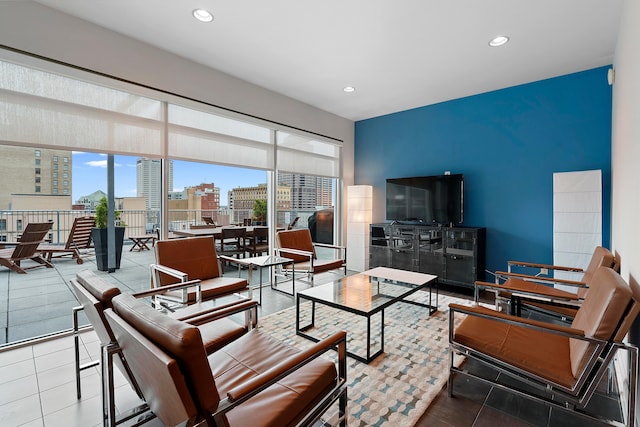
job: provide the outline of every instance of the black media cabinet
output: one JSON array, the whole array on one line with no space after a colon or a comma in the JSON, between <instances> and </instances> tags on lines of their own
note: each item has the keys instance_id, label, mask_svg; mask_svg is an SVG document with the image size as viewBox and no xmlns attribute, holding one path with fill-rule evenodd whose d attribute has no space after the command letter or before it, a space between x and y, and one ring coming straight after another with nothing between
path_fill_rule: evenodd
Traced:
<instances>
[{"instance_id":1,"label":"black media cabinet","mask_svg":"<svg viewBox=\"0 0 640 427\"><path fill-rule=\"evenodd\" d=\"M476 280L484 280L486 228L468 227L448 227L421 225L408 225L397 223L386 223L370 225L370 251L369 268L381 266L437 275L440 283L459 286L472 287Z\"/></svg>"}]
</instances>

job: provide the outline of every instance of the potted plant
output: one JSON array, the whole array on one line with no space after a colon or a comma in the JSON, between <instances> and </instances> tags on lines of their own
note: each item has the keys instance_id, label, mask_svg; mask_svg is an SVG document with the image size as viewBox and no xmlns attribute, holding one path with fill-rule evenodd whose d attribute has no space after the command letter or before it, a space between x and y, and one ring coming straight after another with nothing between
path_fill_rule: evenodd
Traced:
<instances>
[{"instance_id":1,"label":"potted plant","mask_svg":"<svg viewBox=\"0 0 640 427\"><path fill-rule=\"evenodd\" d=\"M110 271L108 266L107 229L108 207L106 196L100 200L100 203L96 206L95 223L95 228L92 229L92 238L94 243L97 267L101 271ZM121 211L114 212L116 226L115 229L116 269L120 269L120 264L124 239L125 224L120 220Z\"/></svg>"},{"instance_id":2,"label":"potted plant","mask_svg":"<svg viewBox=\"0 0 640 427\"><path fill-rule=\"evenodd\" d=\"M264 225L266 220L267 212L267 201L264 199L258 199L254 201L253 211L253 215L255 220L255 225Z\"/></svg>"}]
</instances>

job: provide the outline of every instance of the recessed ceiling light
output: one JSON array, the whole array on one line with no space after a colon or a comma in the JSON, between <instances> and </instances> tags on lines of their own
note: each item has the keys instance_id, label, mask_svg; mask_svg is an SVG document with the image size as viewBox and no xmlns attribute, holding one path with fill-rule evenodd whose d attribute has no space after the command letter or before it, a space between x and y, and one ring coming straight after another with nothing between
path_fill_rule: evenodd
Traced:
<instances>
[{"instance_id":1,"label":"recessed ceiling light","mask_svg":"<svg viewBox=\"0 0 640 427\"><path fill-rule=\"evenodd\" d=\"M489 41L489 46L494 47L496 47L501 46L505 44L509 41L509 37L505 36L498 36Z\"/></svg>"},{"instance_id":2,"label":"recessed ceiling light","mask_svg":"<svg viewBox=\"0 0 640 427\"><path fill-rule=\"evenodd\" d=\"M351 86L347 86L343 88L343 91L347 93L351 93L355 91L355 88Z\"/></svg>"},{"instance_id":3,"label":"recessed ceiling light","mask_svg":"<svg viewBox=\"0 0 640 427\"><path fill-rule=\"evenodd\" d=\"M202 22L209 22L213 21L214 17L213 16L209 11L202 9L194 9L192 13L194 17L198 20Z\"/></svg>"}]
</instances>

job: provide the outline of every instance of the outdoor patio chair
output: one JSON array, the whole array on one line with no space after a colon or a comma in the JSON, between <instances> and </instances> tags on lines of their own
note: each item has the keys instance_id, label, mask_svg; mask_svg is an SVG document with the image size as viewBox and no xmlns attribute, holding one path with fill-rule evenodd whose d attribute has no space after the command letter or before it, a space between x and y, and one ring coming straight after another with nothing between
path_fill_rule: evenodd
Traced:
<instances>
[{"instance_id":1,"label":"outdoor patio chair","mask_svg":"<svg viewBox=\"0 0 640 427\"><path fill-rule=\"evenodd\" d=\"M202 301L243 292L247 292L250 299L251 291L246 279L223 277L221 268L217 254L214 238L206 236L157 241L155 248L156 264L150 265L152 284L152 288L158 288L168 285L195 279L199 279L201 283L200 291ZM161 297L170 298L181 303L192 303L200 300L197 295L198 290L189 289L185 290L165 292Z\"/></svg>"},{"instance_id":2,"label":"outdoor patio chair","mask_svg":"<svg viewBox=\"0 0 640 427\"><path fill-rule=\"evenodd\" d=\"M211 216L202 216L202 221L203 221L208 225L212 225L216 226L216 224L214 220L213 220Z\"/></svg>"},{"instance_id":3,"label":"outdoor patio chair","mask_svg":"<svg viewBox=\"0 0 640 427\"><path fill-rule=\"evenodd\" d=\"M75 278L70 281L75 295L81 305L72 309L75 358L75 367L77 398L81 399L81 371L102 364L103 394L104 415L116 424L126 421L144 412L144 405L115 419L114 396L114 384L106 381L105 370L113 374L113 364L115 364L140 398L144 398L130 371L128 364L121 353L116 352L106 361L104 352L115 340L113 333L104 316L104 310L111 308L113 297L120 294L120 289L89 270L84 270L77 273ZM201 335L205 351L210 354L243 335L255 326L257 321L257 302L245 299L224 305L209 307L198 305L190 306L186 309L164 314L198 327ZM85 313L99 339L101 350L101 359L80 364L79 324L78 315L81 311ZM227 318L230 314L245 313L244 324L238 323ZM133 294L137 299L152 296L153 290ZM198 285L198 280L178 285L180 287Z\"/></svg>"},{"instance_id":4,"label":"outdoor patio chair","mask_svg":"<svg viewBox=\"0 0 640 427\"><path fill-rule=\"evenodd\" d=\"M479 289L493 290L496 294L496 308L504 302L508 305L510 314L520 316L523 304L529 308L566 319L572 319L591 287L591 279L599 267L604 266L619 270L619 264L614 255L606 248L597 245L586 269L515 261L508 261L509 271L505 272L500 271L496 272L496 283L476 282L476 302ZM583 273L581 280L577 281L515 273L510 271L512 266L549 270L579 272ZM554 287L555 284L574 287L576 291L572 292ZM500 285L499 280L506 278L505 282Z\"/></svg>"},{"instance_id":5,"label":"outdoor patio chair","mask_svg":"<svg viewBox=\"0 0 640 427\"><path fill-rule=\"evenodd\" d=\"M280 256L293 259L294 263L282 266L281 268L285 275L291 274L302 273L307 275L313 286L313 281L314 275L323 272L340 269L344 269L344 273L346 276L346 247L327 244L313 243L309 229L293 229L280 231L276 233L276 253ZM316 248L327 248L333 250L336 255L330 259L318 259L316 252Z\"/></svg>"},{"instance_id":6,"label":"outdoor patio chair","mask_svg":"<svg viewBox=\"0 0 640 427\"><path fill-rule=\"evenodd\" d=\"M65 245L55 245L43 243L38 246L38 249L49 262L54 258L69 256L76 260L77 264L83 264L83 258L96 255L92 247L91 229L95 227L95 217L91 216L86 216L75 218Z\"/></svg>"},{"instance_id":7,"label":"outdoor patio chair","mask_svg":"<svg viewBox=\"0 0 640 427\"><path fill-rule=\"evenodd\" d=\"M258 256L268 253L269 249L269 243L268 238L269 232L269 228L265 226L255 226L251 232L251 234L247 234L245 242L245 247L251 257Z\"/></svg>"},{"instance_id":8,"label":"outdoor patio chair","mask_svg":"<svg viewBox=\"0 0 640 427\"><path fill-rule=\"evenodd\" d=\"M296 225L299 220L299 217L295 217L287 226L287 230L292 230Z\"/></svg>"},{"instance_id":9,"label":"outdoor patio chair","mask_svg":"<svg viewBox=\"0 0 640 427\"><path fill-rule=\"evenodd\" d=\"M222 255L240 257L245 257L247 250L245 246L246 232L246 228L242 227L223 227L221 231L221 236L218 241L219 247L219 253Z\"/></svg>"},{"instance_id":10,"label":"outdoor patio chair","mask_svg":"<svg viewBox=\"0 0 640 427\"><path fill-rule=\"evenodd\" d=\"M628 388L620 392L628 397L628 425L634 425L637 378L638 348L623 341L640 310L640 286L633 282L629 285L611 268L599 267L591 280L591 287L570 326L548 323L509 315L480 306L468 307L450 303L449 336L451 359L448 395L452 395L452 382L455 375L470 377L504 390L586 417L595 415L587 414L584 410L598 384L608 371L610 364L614 357L628 356L629 382L618 386ZM484 378L461 368L456 368L453 363L455 353L461 353L501 373L500 380ZM458 313L466 316L456 328L455 317ZM518 381L505 380L502 373Z\"/></svg>"},{"instance_id":11,"label":"outdoor patio chair","mask_svg":"<svg viewBox=\"0 0 640 427\"><path fill-rule=\"evenodd\" d=\"M3 242L2 244L6 246L15 246L15 248L8 248L0 249L0 264L18 273L23 274L29 269L44 266L48 268L53 268L52 264L44 258L38 250L38 246L42 243L52 227L53 222L47 222L43 223L28 223L24 230L18 242L13 243ZM35 261L38 265L26 267L21 266L21 262L27 260Z\"/></svg>"},{"instance_id":12,"label":"outdoor patio chair","mask_svg":"<svg viewBox=\"0 0 640 427\"><path fill-rule=\"evenodd\" d=\"M257 328L207 357L198 329L191 325L166 317L127 294L113 297L113 309L105 313L114 333L118 347L124 355L153 413L166 425L172 425L245 426L259 427L268 426L318 425L317 420L334 402L339 401L338 420L342 427L346 426L346 332L338 332L302 351L277 340ZM337 364L320 356L329 350L337 348Z\"/></svg>"}]
</instances>

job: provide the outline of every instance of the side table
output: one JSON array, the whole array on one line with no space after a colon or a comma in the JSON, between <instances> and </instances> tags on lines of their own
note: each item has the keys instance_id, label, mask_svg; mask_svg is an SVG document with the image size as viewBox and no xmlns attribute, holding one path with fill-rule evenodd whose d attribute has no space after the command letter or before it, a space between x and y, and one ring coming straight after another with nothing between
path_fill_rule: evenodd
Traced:
<instances>
[{"instance_id":1,"label":"side table","mask_svg":"<svg viewBox=\"0 0 640 427\"><path fill-rule=\"evenodd\" d=\"M268 267L270 268L281 265L285 265L293 262L293 259L279 256L269 255L245 258L237 258L221 255L219 257L221 261L226 261L238 265L238 267L243 266L248 267L248 276L247 280L250 286L251 286L253 271L253 267L256 267L260 271L259 284L259 299L258 304L261 305L262 299L262 270ZM274 284L273 281L275 275L271 271L269 283L272 288ZM293 284L295 287L295 277L293 277Z\"/></svg>"}]
</instances>

